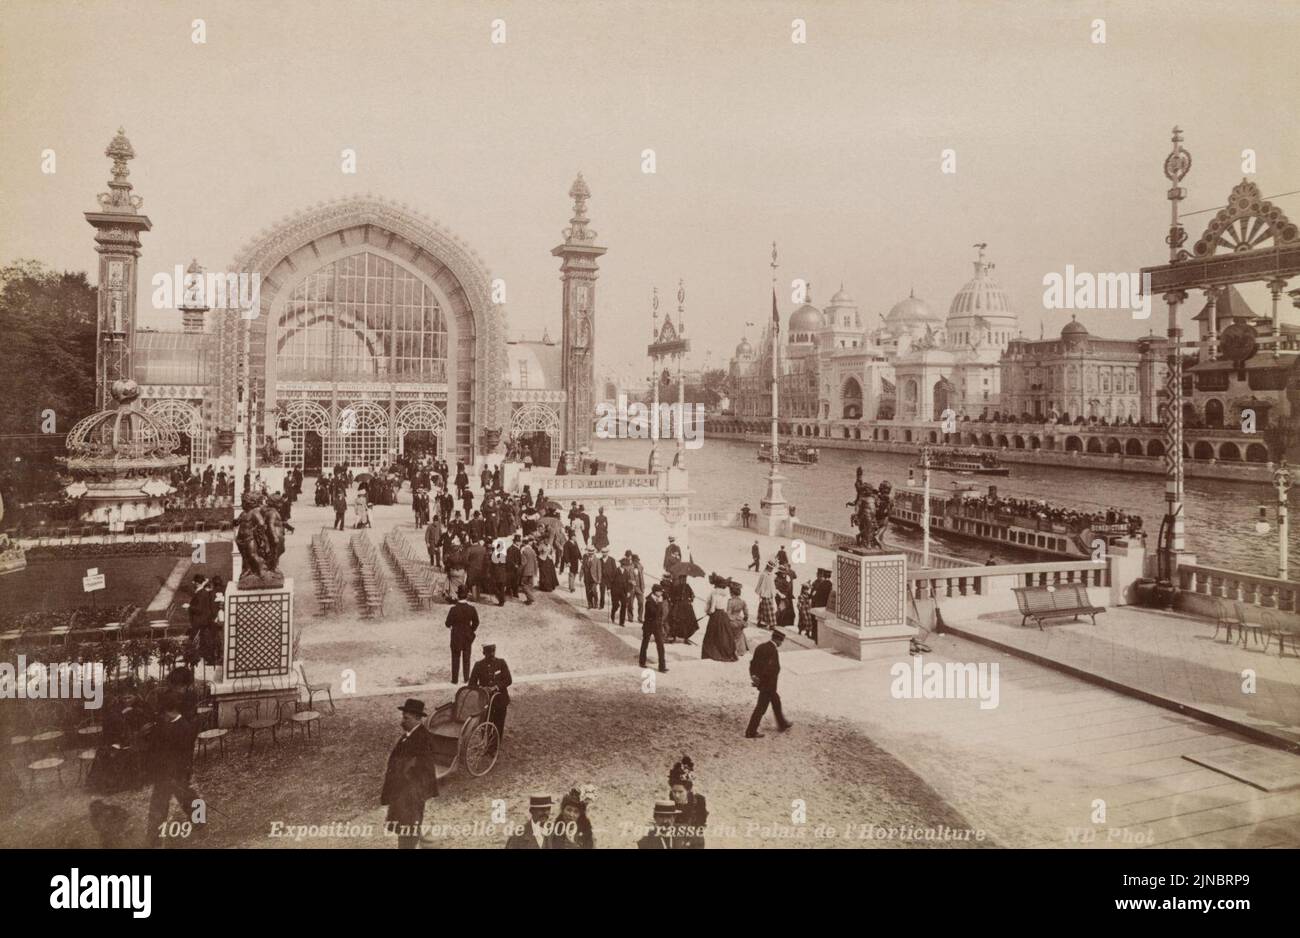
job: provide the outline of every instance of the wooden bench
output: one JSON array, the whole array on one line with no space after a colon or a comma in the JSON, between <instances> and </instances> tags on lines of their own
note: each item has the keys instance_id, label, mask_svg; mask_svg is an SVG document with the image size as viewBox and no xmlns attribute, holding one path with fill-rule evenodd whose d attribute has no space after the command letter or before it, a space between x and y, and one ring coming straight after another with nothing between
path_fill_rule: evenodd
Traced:
<instances>
[{"instance_id":1,"label":"wooden bench","mask_svg":"<svg viewBox=\"0 0 1300 938\"><path fill-rule=\"evenodd\" d=\"M1013 588L1022 617L1022 627L1031 619L1035 620L1042 631L1044 619L1072 616L1077 621L1079 616L1085 614L1090 616L1095 627L1095 615L1106 610L1091 603L1085 585L1076 583L1065 583L1040 586Z\"/></svg>"}]
</instances>

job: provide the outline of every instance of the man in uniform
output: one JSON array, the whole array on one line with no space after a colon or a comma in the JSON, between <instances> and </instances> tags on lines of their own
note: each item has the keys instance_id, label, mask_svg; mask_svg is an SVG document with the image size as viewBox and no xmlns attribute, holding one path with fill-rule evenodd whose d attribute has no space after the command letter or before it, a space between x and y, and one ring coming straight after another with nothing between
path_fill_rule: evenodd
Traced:
<instances>
[{"instance_id":1,"label":"man in uniform","mask_svg":"<svg viewBox=\"0 0 1300 938\"><path fill-rule=\"evenodd\" d=\"M424 702L411 698L398 708L402 714L401 724L404 734L390 753L381 794L381 805L387 806L386 831L397 834L399 849L414 849L418 846L426 799L438 795L435 755L432 737L424 725L425 707Z\"/></svg>"},{"instance_id":2,"label":"man in uniform","mask_svg":"<svg viewBox=\"0 0 1300 938\"><path fill-rule=\"evenodd\" d=\"M508 687L512 684L512 677L506 661L495 656L496 644L483 644L482 649L484 657L475 664L468 681L468 687L484 687L496 690L488 717L496 726L499 740L504 739L504 729L509 701Z\"/></svg>"}]
</instances>

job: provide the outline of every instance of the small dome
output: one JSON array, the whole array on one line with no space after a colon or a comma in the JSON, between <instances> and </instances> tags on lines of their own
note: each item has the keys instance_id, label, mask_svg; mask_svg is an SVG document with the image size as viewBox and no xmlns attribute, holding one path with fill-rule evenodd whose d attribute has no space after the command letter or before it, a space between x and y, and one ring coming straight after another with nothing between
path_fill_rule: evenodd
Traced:
<instances>
[{"instance_id":1,"label":"small dome","mask_svg":"<svg viewBox=\"0 0 1300 938\"><path fill-rule=\"evenodd\" d=\"M742 338L741 342L737 346L735 352L735 357L739 358L752 357L753 353L753 349L747 338Z\"/></svg>"},{"instance_id":2,"label":"small dome","mask_svg":"<svg viewBox=\"0 0 1300 938\"><path fill-rule=\"evenodd\" d=\"M1061 335L1063 338L1071 336L1085 336L1089 335L1088 330L1081 324L1073 316L1071 321L1065 325L1061 331Z\"/></svg>"},{"instance_id":3,"label":"small dome","mask_svg":"<svg viewBox=\"0 0 1300 938\"><path fill-rule=\"evenodd\" d=\"M886 318L887 322L900 324L928 322L940 322L941 318L931 310L923 300L916 298L913 293L907 298L895 304L891 309Z\"/></svg>"},{"instance_id":4,"label":"small dome","mask_svg":"<svg viewBox=\"0 0 1300 938\"><path fill-rule=\"evenodd\" d=\"M844 290L842 285L840 289L832 298L830 304L832 306L851 306L856 305L853 297Z\"/></svg>"},{"instance_id":5,"label":"small dome","mask_svg":"<svg viewBox=\"0 0 1300 938\"><path fill-rule=\"evenodd\" d=\"M822 312L817 308L809 303L805 303L791 314L788 327L790 333L814 333L820 331L824 324Z\"/></svg>"}]
</instances>

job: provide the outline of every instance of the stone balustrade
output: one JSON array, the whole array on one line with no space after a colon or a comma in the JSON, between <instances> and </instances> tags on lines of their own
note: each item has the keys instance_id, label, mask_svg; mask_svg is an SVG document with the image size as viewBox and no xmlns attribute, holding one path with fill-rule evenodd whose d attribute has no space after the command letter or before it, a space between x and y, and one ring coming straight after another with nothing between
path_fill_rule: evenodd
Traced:
<instances>
[{"instance_id":1,"label":"stone balustrade","mask_svg":"<svg viewBox=\"0 0 1300 938\"><path fill-rule=\"evenodd\" d=\"M1185 596L1180 598L1180 608L1206 616L1216 615L1213 600L1218 598L1266 609L1275 609L1285 612L1300 612L1297 602L1300 584L1295 581L1233 571L1194 564L1180 564L1178 568L1179 585Z\"/></svg>"},{"instance_id":2,"label":"stone balustrade","mask_svg":"<svg viewBox=\"0 0 1300 938\"><path fill-rule=\"evenodd\" d=\"M921 569L909 569L906 576L915 599L934 599L942 605L945 600L961 600L959 610L963 617L972 617L987 613L1012 610L1018 608L1012 588L1064 584L1082 584L1088 589L1091 600L1097 605L1106 606L1116 605L1123 601L1113 589L1112 561L1076 561Z\"/></svg>"}]
</instances>

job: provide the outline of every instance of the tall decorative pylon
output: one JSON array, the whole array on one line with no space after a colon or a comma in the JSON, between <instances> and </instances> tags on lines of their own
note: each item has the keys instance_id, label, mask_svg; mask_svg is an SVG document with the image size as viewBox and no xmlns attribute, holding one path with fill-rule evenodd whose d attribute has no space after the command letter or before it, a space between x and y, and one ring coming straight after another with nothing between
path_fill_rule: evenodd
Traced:
<instances>
[{"instance_id":1,"label":"tall decorative pylon","mask_svg":"<svg viewBox=\"0 0 1300 938\"><path fill-rule=\"evenodd\" d=\"M766 490L760 504L766 520L768 536L782 536L789 517L789 510L783 494L782 485L784 478L779 472L780 453L779 446L779 416L780 344L779 339L780 325L776 294L776 273L778 265L777 244L773 241L770 266L772 273L772 319L769 329L771 337L771 461Z\"/></svg>"},{"instance_id":2,"label":"tall decorative pylon","mask_svg":"<svg viewBox=\"0 0 1300 938\"><path fill-rule=\"evenodd\" d=\"M1185 539L1182 386L1183 365L1182 330L1178 318L1178 307L1187 300L1187 293L1181 289L1164 293L1168 311L1167 334L1172 356L1166 373L1164 425L1166 476L1166 515L1164 523L1165 539L1158 547L1159 577L1171 583L1176 580L1179 559L1186 549ZM1174 147L1165 160L1164 173L1172 184L1166 195L1171 207L1170 228L1166 238L1171 263L1178 262L1187 236L1179 217L1179 205L1188 193L1180 184L1191 168L1191 154L1182 147L1183 138L1181 128L1174 126L1171 138Z\"/></svg>"},{"instance_id":3,"label":"tall decorative pylon","mask_svg":"<svg viewBox=\"0 0 1300 938\"><path fill-rule=\"evenodd\" d=\"M596 232L589 230L586 205L591 193L580 172L568 192L574 203L570 227L563 230L564 242L552 250L552 255L561 258L562 300L562 385L566 392L566 410L563 430L565 452L574 460L579 451L590 447L595 419L593 388L595 324L595 282L598 276L598 258L608 250L595 244Z\"/></svg>"},{"instance_id":4,"label":"tall decorative pylon","mask_svg":"<svg viewBox=\"0 0 1300 938\"><path fill-rule=\"evenodd\" d=\"M97 351L96 366L97 375L96 404L98 409L105 409L111 399L110 390L116 380L134 380L131 352L134 340L136 316L137 264L140 253L140 233L152 229L148 216L139 213L143 200L132 192L127 163L135 157L135 151L120 127L104 154L112 160L112 178L108 181L109 191L98 195L100 211L85 212L85 218L95 229L96 250L100 257L98 277Z\"/></svg>"}]
</instances>

